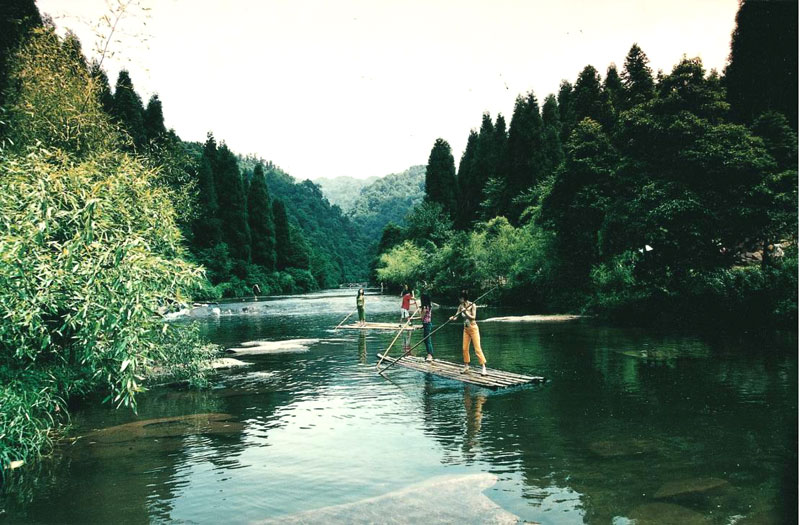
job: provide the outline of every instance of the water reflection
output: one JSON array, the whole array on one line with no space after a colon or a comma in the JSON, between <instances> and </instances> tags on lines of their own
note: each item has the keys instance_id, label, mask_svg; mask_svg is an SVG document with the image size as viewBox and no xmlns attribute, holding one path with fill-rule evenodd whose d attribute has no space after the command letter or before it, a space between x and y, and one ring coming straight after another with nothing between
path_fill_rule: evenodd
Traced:
<instances>
[{"instance_id":1,"label":"water reflection","mask_svg":"<svg viewBox=\"0 0 800 525\"><path fill-rule=\"evenodd\" d=\"M75 436L137 420L168 418L190 414L230 414L231 432L195 431L170 435L168 424L159 435L100 448L66 444L54 458L22 474L0 502L10 522L249 522L380 497L440 475L492 474L498 481L484 493L496 504L525 520L546 523L588 523L665 522L676 516L723 524L742 516L788 522L780 515L796 488L797 367L795 338L704 336L613 328L586 321L551 324L486 323L481 330L494 367L549 377L547 385L495 392L394 366L384 378L374 373L374 354L389 345L393 332L334 333L331 329L352 309L352 293L330 293L259 302L264 312L225 305L241 313L201 321L212 340L227 347L246 341L317 338L305 353L246 356L253 366L217 376L210 391L156 389L140 398L140 415L91 406L74 414ZM437 358L459 362L461 335L457 326L437 331ZM395 321L395 297L371 300L370 319ZM406 333L393 354L411 346L418 334Z\"/></svg>"}]
</instances>

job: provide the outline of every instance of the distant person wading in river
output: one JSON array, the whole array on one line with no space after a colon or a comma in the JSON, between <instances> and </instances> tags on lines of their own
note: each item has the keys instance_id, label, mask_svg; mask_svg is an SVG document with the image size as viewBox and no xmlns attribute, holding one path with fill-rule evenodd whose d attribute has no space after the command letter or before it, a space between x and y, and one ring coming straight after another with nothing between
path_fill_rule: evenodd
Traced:
<instances>
[{"instance_id":1,"label":"distant person wading in river","mask_svg":"<svg viewBox=\"0 0 800 525\"><path fill-rule=\"evenodd\" d=\"M356 301L360 326L364 326L366 322L365 319L365 297L363 287L358 292Z\"/></svg>"},{"instance_id":2,"label":"distant person wading in river","mask_svg":"<svg viewBox=\"0 0 800 525\"><path fill-rule=\"evenodd\" d=\"M481 375L486 375L486 361L480 343L480 335L476 319L476 305L469 300L469 294L467 290L462 290L459 296L460 301L460 305L456 313L449 320L454 321L460 313L464 321L464 325L462 341L462 347L463 359L465 366L461 373L467 373L471 370L469 366L470 360L469 346L470 348L470 341L474 347L476 355L481 365Z\"/></svg>"}]
</instances>

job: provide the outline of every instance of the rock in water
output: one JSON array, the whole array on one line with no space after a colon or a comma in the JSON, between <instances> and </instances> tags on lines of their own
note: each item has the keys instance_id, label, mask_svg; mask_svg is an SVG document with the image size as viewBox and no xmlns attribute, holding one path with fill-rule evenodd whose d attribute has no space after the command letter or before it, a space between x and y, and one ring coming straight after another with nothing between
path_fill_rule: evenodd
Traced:
<instances>
[{"instance_id":1,"label":"rock in water","mask_svg":"<svg viewBox=\"0 0 800 525\"><path fill-rule=\"evenodd\" d=\"M239 347L233 348L228 348L227 352L241 355L270 354L292 352L303 352L308 350L310 345L319 342L319 339L291 339L293 340L271 341L252 341L241 343Z\"/></svg>"},{"instance_id":2,"label":"rock in water","mask_svg":"<svg viewBox=\"0 0 800 525\"><path fill-rule=\"evenodd\" d=\"M695 494L701 493L728 485L727 481L721 479L709 477L697 478L681 480L669 482L661 486L653 497L660 499L683 495Z\"/></svg>"},{"instance_id":3,"label":"rock in water","mask_svg":"<svg viewBox=\"0 0 800 525\"><path fill-rule=\"evenodd\" d=\"M704 524L708 522L702 514L696 512L681 506L667 503L650 503L638 507L633 510L629 517L635 520L636 525L663 525L676 524L687 525Z\"/></svg>"},{"instance_id":4,"label":"rock in water","mask_svg":"<svg viewBox=\"0 0 800 525\"><path fill-rule=\"evenodd\" d=\"M437 524L465 523L500 524L516 524L521 521L516 515L504 510L482 493L497 482L497 476L486 473L469 475L437 477L387 494L351 503L327 507L263 521L262 525L272 524L331 523L366 524L399 524L414 523Z\"/></svg>"},{"instance_id":5,"label":"rock in water","mask_svg":"<svg viewBox=\"0 0 800 525\"><path fill-rule=\"evenodd\" d=\"M144 439L177 437L192 434L224 434L240 432L244 428L242 423L231 421L232 416L228 414L216 413L205 413L138 421L97 430L84 436L84 441L107 444Z\"/></svg>"},{"instance_id":6,"label":"rock in water","mask_svg":"<svg viewBox=\"0 0 800 525\"><path fill-rule=\"evenodd\" d=\"M653 444L645 440L633 439L614 441L597 441L590 444L589 447L590 451L601 457L607 458L640 455L654 450Z\"/></svg>"},{"instance_id":7,"label":"rock in water","mask_svg":"<svg viewBox=\"0 0 800 525\"><path fill-rule=\"evenodd\" d=\"M253 363L248 363L237 359L229 358L219 358L212 361L209 366L213 369L217 370L249 366Z\"/></svg>"}]
</instances>

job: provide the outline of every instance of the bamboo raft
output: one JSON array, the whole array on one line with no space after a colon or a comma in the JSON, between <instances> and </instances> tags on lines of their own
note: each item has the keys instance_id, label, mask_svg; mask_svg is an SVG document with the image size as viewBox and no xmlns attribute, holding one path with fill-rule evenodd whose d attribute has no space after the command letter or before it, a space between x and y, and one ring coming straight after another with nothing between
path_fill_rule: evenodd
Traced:
<instances>
[{"instance_id":1,"label":"bamboo raft","mask_svg":"<svg viewBox=\"0 0 800 525\"><path fill-rule=\"evenodd\" d=\"M429 373L439 376L495 390L529 384L539 384L545 382L545 378L540 376L528 376L495 369L487 368L487 376L480 375L480 369L473 367L469 373L461 373L463 365L437 359L431 362L426 362L422 357L406 356L396 365L423 372ZM391 357L386 357L384 362L393 363L398 359ZM382 354L378 354L379 359Z\"/></svg>"},{"instance_id":2,"label":"bamboo raft","mask_svg":"<svg viewBox=\"0 0 800 525\"><path fill-rule=\"evenodd\" d=\"M398 331L402 330L405 331L410 331L422 329L421 325L404 326L404 327L397 323L367 322L364 326L360 326L358 323L354 323L340 326L338 329L365 330L375 330Z\"/></svg>"}]
</instances>

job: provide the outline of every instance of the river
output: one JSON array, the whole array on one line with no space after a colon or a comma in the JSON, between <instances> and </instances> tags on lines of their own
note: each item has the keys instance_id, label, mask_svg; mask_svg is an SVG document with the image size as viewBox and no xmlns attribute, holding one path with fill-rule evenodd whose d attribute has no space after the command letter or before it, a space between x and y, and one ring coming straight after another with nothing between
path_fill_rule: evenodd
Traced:
<instances>
[{"instance_id":1,"label":"river","mask_svg":"<svg viewBox=\"0 0 800 525\"><path fill-rule=\"evenodd\" d=\"M336 291L221 305L221 315L197 319L209 339L227 348L247 341L308 339L287 352L240 357L253 365L216 374L207 390L159 386L140 396L139 415L92 404L73 413L72 443L59 446L52 457L26 471L2 495L0 523L72 523L437 522L633 523L783 523L797 493L797 339L795 333L741 334L722 332L704 334L612 327L593 320L520 323L481 322L482 343L491 367L548 378L546 385L492 391L394 366L384 378L375 373L375 354L387 346L393 333L331 330L355 305L355 291ZM436 357L460 362L460 327L455 322L435 335ZM386 321L398 319L399 298L368 295L368 320ZM131 422L196 414L213 414L179 424L168 420L101 433L95 430ZM478 319L521 313L510 309L481 308ZM436 326L453 310L442 308L433 314Z\"/></svg>"}]
</instances>

